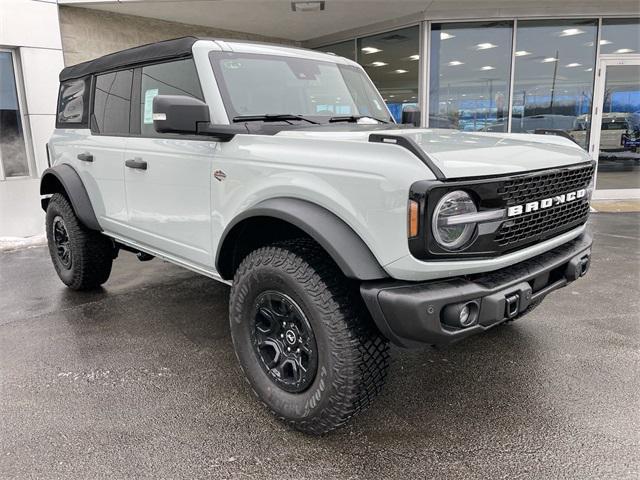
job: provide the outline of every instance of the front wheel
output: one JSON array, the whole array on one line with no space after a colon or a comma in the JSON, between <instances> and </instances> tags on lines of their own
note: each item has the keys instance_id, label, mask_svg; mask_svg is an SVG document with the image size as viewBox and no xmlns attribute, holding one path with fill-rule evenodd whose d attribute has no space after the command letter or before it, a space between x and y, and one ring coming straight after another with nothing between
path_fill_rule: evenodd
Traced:
<instances>
[{"instance_id":1,"label":"front wheel","mask_svg":"<svg viewBox=\"0 0 640 480\"><path fill-rule=\"evenodd\" d=\"M338 268L316 243L305 239L297 239L254 250L244 259L235 274L230 301L231 334L239 363L256 396L279 418L297 429L307 433L320 434L339 427L365 408L382 389L389 361L388 344L372 323L360 297L357 287L344 277Z\"/></svg>"}]
</instances>

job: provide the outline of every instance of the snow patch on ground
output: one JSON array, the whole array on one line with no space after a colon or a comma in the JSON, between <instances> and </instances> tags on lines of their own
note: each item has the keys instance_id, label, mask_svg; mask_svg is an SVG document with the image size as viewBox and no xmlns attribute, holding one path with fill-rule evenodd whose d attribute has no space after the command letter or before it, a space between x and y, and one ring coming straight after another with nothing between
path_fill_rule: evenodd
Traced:
<instances>
[{"instance_id":1,"label":"snow patch on ground","mask_svg":"<svg viewBox=\"0 0 640 480\"><path fill-rule=\"evenodd\" d=\"M0 237L0 252L29 248L45 245L47 242L45 234L35 235L37 236L25 237Z\"/></svg>"}]
</instances>

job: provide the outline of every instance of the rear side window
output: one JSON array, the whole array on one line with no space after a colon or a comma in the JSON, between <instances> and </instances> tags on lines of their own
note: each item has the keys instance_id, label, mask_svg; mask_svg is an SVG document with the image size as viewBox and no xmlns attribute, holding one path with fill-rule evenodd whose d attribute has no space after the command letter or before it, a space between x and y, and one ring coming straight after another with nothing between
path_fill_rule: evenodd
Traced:
<instances>
[{"instance_id":1,"label":"rear side window","mask_svg":"<svg viewBox=\"0 0 640 480\"><path fill-rule=\"evenodd\" d=\"M76 79L61 83L58 100L57 117L57 128L78 128L87 126L89 81L88 79Z\"/></svg>"},{"instance_id":2,"label":"rear side window","mask_svg":"<svg viewBox=\"0 0 640 480\"><path fill-rule=\"evenodd\" d=\"M133 70L123 70L96 76L94 98L91 122L91 130L95 133L110 135L125 135L129 134L132 83L133 79Z\"/></svg>"},{"instance_id":3,"label":"rear side window","mask_svg":"<svg viewBox=\"0 0 640 480\"><path fill-rule=\"evenodd\" d=\"M163 136L154 131L152 113L153 99L156 95L179 95L190 96L202 100L204 100L194 62L192 58L185 59L142 67L140 101L139 110L140 132L142 136Z\"/></svg>"}]
</instances>

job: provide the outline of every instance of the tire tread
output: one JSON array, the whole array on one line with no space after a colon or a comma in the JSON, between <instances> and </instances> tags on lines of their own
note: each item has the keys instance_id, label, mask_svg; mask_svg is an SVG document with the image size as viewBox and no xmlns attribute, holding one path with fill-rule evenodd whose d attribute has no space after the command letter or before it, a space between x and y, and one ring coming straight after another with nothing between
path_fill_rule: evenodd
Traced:
<instances>
[{"instance_id":1,"label":"tire tread","mask_svg":"<svg viewBox=\"0 0 640 480\"><path fill-rule=\"evenodd\" d=\"M389 364L389 344L373 324L357 290L357 285L346 279L337 266L316 243L309 239L299 238L262 247L249 253L239 265L234 280L234 286L240 284L243 277L250 275L253 269L265 265L281 268L298 281L327 321L323 324L328 330L328 336L334 346L333 353L335 364L333 386L334 397L328 406L320 414L304 420L287 419L270 409L272 413L282 421L297 429L308 433L323 434L341 426L368 407L383 388ZM252 388L254 395L260 399L259 393ZM232 286L231 299L233 304L234 290Z\"/></svg>"}]
</instances>

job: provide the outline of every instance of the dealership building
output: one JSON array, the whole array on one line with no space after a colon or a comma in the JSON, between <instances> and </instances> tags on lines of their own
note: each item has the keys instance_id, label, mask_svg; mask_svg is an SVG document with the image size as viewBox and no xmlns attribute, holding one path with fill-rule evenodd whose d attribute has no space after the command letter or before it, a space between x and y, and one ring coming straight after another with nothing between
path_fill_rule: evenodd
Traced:
<instances>
[{"instance_id":1,"label":"dealership building","mask_svg":"<svg viewBox=\"0 0 640 480\"><path fill-rule=\"evenodd\" d=\"M47 165L46 142L54 127L59 72L63 67L132 46L188 35L263 41L322 50L360 62L375 83L397 121L427 127L482 132L521 132L560 135L572 139L599 161L595 197L599 199L640 199L640 9L636 0L539 0L534 2L519 0L327 0L323 1L249 0L183 1L171 0L3 0L0 4L0 237L24 237L42 234L44 221L39 205L38 179Z\"/></svg>"}]
</instances>

